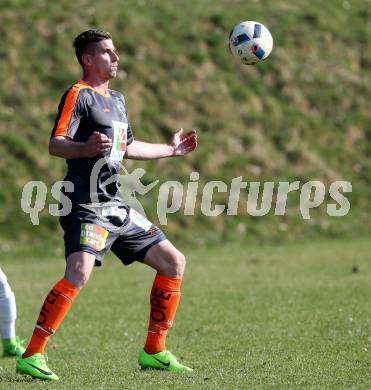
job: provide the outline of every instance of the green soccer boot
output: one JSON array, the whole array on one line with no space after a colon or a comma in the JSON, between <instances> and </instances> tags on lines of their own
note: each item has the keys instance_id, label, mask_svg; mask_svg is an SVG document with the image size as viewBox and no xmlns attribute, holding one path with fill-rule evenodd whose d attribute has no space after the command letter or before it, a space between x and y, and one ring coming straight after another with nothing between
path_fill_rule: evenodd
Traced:
<instances>
[{"instance_id":1,"label":"green soccer boot","mask_svg":"<svg viewBox=\"0 0 371 390\"><path fill-rule=\"evenodd\" d=\"M25 348L23 346L24 340L20 340L18 336L8 339L2 339L3 347L3 357L21 356L25 352Z\"/></svg>"},{"instance_id":2,"label":"green soccer boot","mask_svg":"<svg viewBox=\"0 0 371 390\"><path fill-rule=\"evenodd\" d=\"M59 379L57 375L50 370L46 363L47 361L46 356L39 353L30 356L26 358L22 358L22 357L17 360L16 368L16 372L29 375L33 377L45 380L53 380L55 381Z\"/></svg>"},{"instance_id":3,"label":"green soccer boot","mask_svg":"<svg viewBox=\"0 0 371 390\"><path fill-rule=\"evenodd\" d=\"M171 352L167 350L154 354L149 354L144 351L146 350L141 350L139 355L138 362L142 369L154 369L171 371L176 372L189 372L194 370L184 365L180 364L175 356Z\"/></svg>"}]
</instances>

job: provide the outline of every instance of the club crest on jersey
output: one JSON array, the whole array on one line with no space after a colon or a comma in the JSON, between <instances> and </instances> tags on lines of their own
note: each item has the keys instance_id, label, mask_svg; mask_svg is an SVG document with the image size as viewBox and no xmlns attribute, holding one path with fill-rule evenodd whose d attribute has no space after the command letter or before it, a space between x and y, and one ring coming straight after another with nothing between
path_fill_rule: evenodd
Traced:
<instances>
[{"instance_id":1,"label":"club crest on jersey","mask_svg":"<svg viewBox=\"0 0 371 390\"><path fill-rule=\"evenodd\" d=\"M116 161L121 162L124 156L126 150L127 142L127 135L128 123L121 122L117 121L112 121L113 123L114 135L113 146L111 150L110 157L110 159Z\"/></svg>"},{"instance_id":2,"label":"club crest on jersey","mask_svg":"<svg viewBox=\"0 0 371 390\"><path fill-rule=\"evenodd\" d=\"M126 147L127 139L127 132L123 128L119 128L118 130L118 134L116 142L116 151L125 151Z\"/></svg>"}]
</instances>

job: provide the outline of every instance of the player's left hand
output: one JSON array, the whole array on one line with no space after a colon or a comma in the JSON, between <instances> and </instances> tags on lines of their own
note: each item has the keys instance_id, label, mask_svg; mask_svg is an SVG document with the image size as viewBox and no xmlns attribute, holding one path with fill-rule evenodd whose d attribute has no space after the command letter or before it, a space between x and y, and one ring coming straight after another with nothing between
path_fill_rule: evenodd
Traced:
<instances>
[{"instance_id":1,"label":"player's left hand","mask_svg":"<svg viewBox=\"0 0 371 390\"><path fill-rule=\"evenodd\" d=\"M185 155L193 151L197 146L197 135L196 130L191 130L187 133L185 134L183 133L183 129L182 128L176 132L173 136L171 143L171 145L173 148L173 155L176 156L180 156Z\"/></svg>"}]
</instances>

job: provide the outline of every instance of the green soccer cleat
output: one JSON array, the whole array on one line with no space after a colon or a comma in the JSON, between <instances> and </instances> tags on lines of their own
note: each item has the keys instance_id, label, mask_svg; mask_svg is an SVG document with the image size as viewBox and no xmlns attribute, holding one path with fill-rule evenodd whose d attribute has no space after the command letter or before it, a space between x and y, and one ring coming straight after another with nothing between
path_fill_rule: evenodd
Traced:
<instances>
[{"instance_id":1,"label":"green soccer cleat","mask_svg":"<svg viewBox=\"0 0 371 390\"><path fill-rule=\"evenodd\" d=\"M18 356L23 356L21 355L25 352L25 348L21 345L24 343L24 340L20 340L18 336L8 339L4 339L2 340L3 344L3 356L5 357Z\"/></svg>"},{"instance_id":2,"label":"green soccer cleat","mask_svg":"<svg viewBox=\"0 0 371 390\"><path fill-rule=\"evenodd\" d=\"M154 369L171 371L176 372L189 372L194 370L184 365L180 364L175 356L171 352L167 350L154 354L149 354L144 351L146 350L141 350L138 360L139 364L142 369Z\"/></svg>"},{"instance_id":3,"label":"green soccer cleat","mask_svg":"<svg viewBox=\"0 0 371 390\"><path fill-rule=\"evenodd\" d=\"M22 358L22 357L17 360L16 368L16 372L33 376L33 377L45 380L59 380L58 376L49 369L46 363L47 359L46 356L39 353L30 356L26 358Z\"/></svg>"}]
</instances>

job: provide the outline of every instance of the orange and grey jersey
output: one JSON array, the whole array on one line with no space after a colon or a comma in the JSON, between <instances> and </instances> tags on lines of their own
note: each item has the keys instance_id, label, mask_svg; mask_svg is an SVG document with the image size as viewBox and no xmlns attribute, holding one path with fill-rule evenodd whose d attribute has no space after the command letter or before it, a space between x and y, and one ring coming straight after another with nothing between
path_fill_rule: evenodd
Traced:
<instances>
[{"instance_id":1,"label":"orange and grey jersey","mask_svg":"<svg viewBox=\"0 0 371 390\"><path fill-rule=\"evenodd\" d=\"M124 96L119 92L110 90L106 93L96 90L81 79L65 92L58 107L58 111L51 137L62 136L77 142L86 142L91 135L96 131L103 133L111 139L113 143L112 149L107 153L91 157L67 159L68 172L64 180L72 182L74 186L73 192L62 191L71 199L73 207L82 204L101 202L121 201L119 194L119 186L118 175L121 163L128 145L134 140L126 109Z\"/></svg>"}]
</instances>

